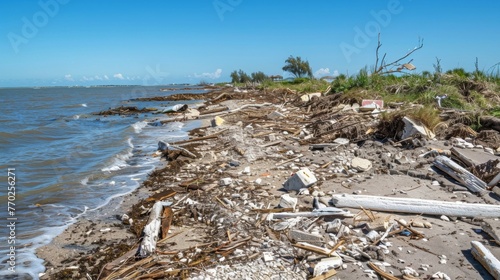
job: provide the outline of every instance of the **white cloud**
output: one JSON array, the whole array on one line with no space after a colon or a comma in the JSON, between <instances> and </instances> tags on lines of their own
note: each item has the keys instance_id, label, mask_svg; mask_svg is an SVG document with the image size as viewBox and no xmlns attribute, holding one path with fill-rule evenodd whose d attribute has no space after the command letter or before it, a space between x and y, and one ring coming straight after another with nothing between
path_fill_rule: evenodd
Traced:
<instances>
[{"instance_id":1,"label":"white cloud","mask_svg":"<svg viewBox=\"0 0 500 280\"><path fill-rule=\"evenodd\" d=\"M94 78L97 80L101 80L103 79L99 76L97 75L96 74Z\"/></svg>"},{"instance_id":2,"label":"white cloud","mask_svg":"<svg viewBox=\"0 0 500 280\"><path fill-rule=\"evenodd\" d=\"M222 69L218 68L215 72L211 73L207 73L197 74L195 72L194 76L197 78L203 78L216 79L220 78L222 73Z\"/></svg>"},{"instance_id":3,"label":"white cloud","mask_svg":"<svg viewBox=\"0 0 500 280\"><path fill-rule=\"evenodd\" d=\"M104 75L103 78L105 80L109 80L109 77L106 75Z\"/></svg>"},{"instance_id":4,"label":"white cloud","mask_svg":"<svg viewBox=\"0 0 500 280\"><path fill-rule=\"evenodd\" d=\"M316 78L321 78L325 76L330 76L337 77L339 74L338 70L334 70L333 73L331 73L329 68L320 68L320 69L313 73Z\"/></svg>"},{"instance_id":5,"label":"white cloud","mask_svg":"<svg viewBox=\"0 0 500 280\"><path fill-rule=\"evenodd\" d=\"M315 77L320 78L324 76L330 75L330 69L328 68L321 68L315 72L314 75Z\"/></svg>"},{"instance_id":6,"label":"white cloud","mask_svg":"<svg viewBox=\"0 0 500 280\"><path fill-rule=\"evenodd\" d=\"M121 73L116 73L118 74L114 74L113 77L118 79L123 80L125 79Z\"/></svg>"},{"instance_id":7,"label":"white cloud","mask_svg":"<svg viewBox=\"0 0 500 280\"><path fill-rule=\"evenodd\" d=\"M95 79L92 77L88 77L84 76L81 78L85 81L92 81Z\"/></svg>"},{"instance_id":8,"label":"white cloud","mask_svg":"<svg viewBox=\"0 0 500 280\"><path fill-rule=\"evenodd\" d=\"M74 81L74 80L71 74L68 74L64 76L64 79L70 81Z\"/></svg>"}]
</instances>

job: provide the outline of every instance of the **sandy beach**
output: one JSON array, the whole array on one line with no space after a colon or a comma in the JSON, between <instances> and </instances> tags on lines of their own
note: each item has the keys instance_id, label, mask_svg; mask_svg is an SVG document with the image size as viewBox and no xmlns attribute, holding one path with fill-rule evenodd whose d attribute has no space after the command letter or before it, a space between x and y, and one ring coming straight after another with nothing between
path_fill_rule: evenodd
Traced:
<instances>
[{"instance_id":1,"label":"sandy beach","mask_svg":"<svg viewBox=\"0 0 500 280\"><path fill-rule=\"evenodd\" d=\"M381 135L379 116L369 111L360 111L354 100L344 100L336 95L309 97L304 101L298 94L284 90L269 92L253 90L237 90L228 87L214 90L204 96L205 104L199 108L169 116L179 121L202 118L205 125L192 131L189 142L169 143L176 147L148 156L161 156L165 165L154 171L140 187L128 195L115 199L105 207L87 214L47 245L37 250L37 255L45 261L46 271L40 279L310 279L377 279L377 273L367 265L373 263L398 279L494 279L471 254L471 241L480 241L496 256L500 256L500 249L495 245L494 238L483 230L485 224L496 230L500 224L497 218L463 217L382 211L339 207L352 213L351 218L333 214L322 217L303 217L297 213L313 213L315 208L332 207L332 196L342 194L433 200L437 205L441 202L454 202L499 205L498 197L492 191L486 196L478 196L432 167L438 152L423 156L426 152L448 150L454 146L453 138L445 139L446 131L441 131L434 140L418 135L405 142ZM144 258L134 258L141 243L141 235L150 215L148 211L158 200L171 201L172 216L164 238L160 237L154 253ZM286 190L283 184L304 168L313 173L318 182L299 190ZM488 147L498 154L498 142L476 137L472 149L482 155ZM337 259L323 270L327 275L321 275L320 267L327 257ZM274 217L281 212L298 214L289 220ZM189 94L168 97L177 100L190 99ZM303 242L319 247L315 249L300 247ZM326 115L336 123L325 123ZM381 242L384 232L389 233Z\"/></svg>"}]
</instances>

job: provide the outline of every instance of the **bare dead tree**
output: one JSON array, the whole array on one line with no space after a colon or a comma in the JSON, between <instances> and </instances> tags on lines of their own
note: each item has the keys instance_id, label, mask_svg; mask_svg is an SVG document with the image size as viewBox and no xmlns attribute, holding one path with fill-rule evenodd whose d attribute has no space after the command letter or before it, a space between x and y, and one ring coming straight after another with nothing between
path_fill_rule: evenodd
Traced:
<instances>
[{"instance_id":1,"label":"bare dead tree","mask_svg":"<svg viewBox=\"0 0 500 280\"><path fill-rule=\"evenodd\" d=\"M378 44L376 50L376 56L375 69L373 74L380 75L395 73L404 73L405 70L411 71L416 69L416 67L410 63L414 60L412 59L405 63L401 64L401 61L405 59L415 52L423 47L423 39L419 38L418 45L401 57L387 64L386 60L387 52L383 55L379 66L379 52L382 45L380 38L380 32L378 35Z\"/></svg>"}]
</instances>

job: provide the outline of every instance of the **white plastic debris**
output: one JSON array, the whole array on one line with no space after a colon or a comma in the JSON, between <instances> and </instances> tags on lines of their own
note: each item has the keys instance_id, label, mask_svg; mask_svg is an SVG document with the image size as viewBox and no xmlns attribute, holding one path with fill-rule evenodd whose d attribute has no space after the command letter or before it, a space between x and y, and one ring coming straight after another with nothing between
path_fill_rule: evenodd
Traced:
<instances>
[{"instance_id":1,"label":"white plastic debris","mask_svg":"<svg viewBox=\"0 0 500 280\"><path fill-rule=\"evenodd\" d=\"M446 97L447 99L447 94L446 94L439 96L439 95L434 98L438 101L437 102L439 107L443 107L441 105L441 100L445 99Z\"/></svg>"}]
</instances>

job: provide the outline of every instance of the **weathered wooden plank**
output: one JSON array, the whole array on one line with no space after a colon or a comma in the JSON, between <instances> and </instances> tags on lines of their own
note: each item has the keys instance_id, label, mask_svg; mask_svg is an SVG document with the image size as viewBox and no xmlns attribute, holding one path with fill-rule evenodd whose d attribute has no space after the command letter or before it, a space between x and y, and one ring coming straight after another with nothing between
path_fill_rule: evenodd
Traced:
<instances>
[{"instance_id":1,"label":"weathered wooden plank","mask_svg":"<svg viewBox=\"0 0 500 280\"><path fill-rule=\"evenodd\" d=\"M161 239L167 238L166 237L167 235L171 225L173 218L173 212L171 207L164 207L163 214L161 218L161 232L162 234Z\"/></svg>"},{"instance_id":2,"label":"weathered wooden plank","mask_svg":"<svg viewBox=\"0 0 500 280\"><path fill-rule=\"evenodd\" d=\"M472 203L465 203L449 202L408 198L400 198L363 195L333 194L332 202L337 207L346 207L359 209L363 208L369 210L373 210L393 213L395 212L421 214L436 215L443 215L459 217L500 217L500 206L496 205Z\"/></svg>"},{"instance_id":3,"label":"weathered wooden plank","mask_svg":"<svg viewBox=\"0 0 500 280\"><path fill-rule=\"evenodd\" d=\"M475 259L479 261L486 269L496 280L500 280L500 262L484 245L477 241L471 241L471 252Z\"/></svg>"},{"instance_id":4,"label":"weathered wooden plank","mask_svg":"<svg viewBox=\"0 0 500 280\"><path fill-rule=\"evenodd\" d=\"M443 156L436 156L434 163L435 166L468 188L471 192L481 194L479 195L484 195L488 193L487 189L486 191L487 184L459 165L447 157Z\"/></svg>"}]
</instances>

